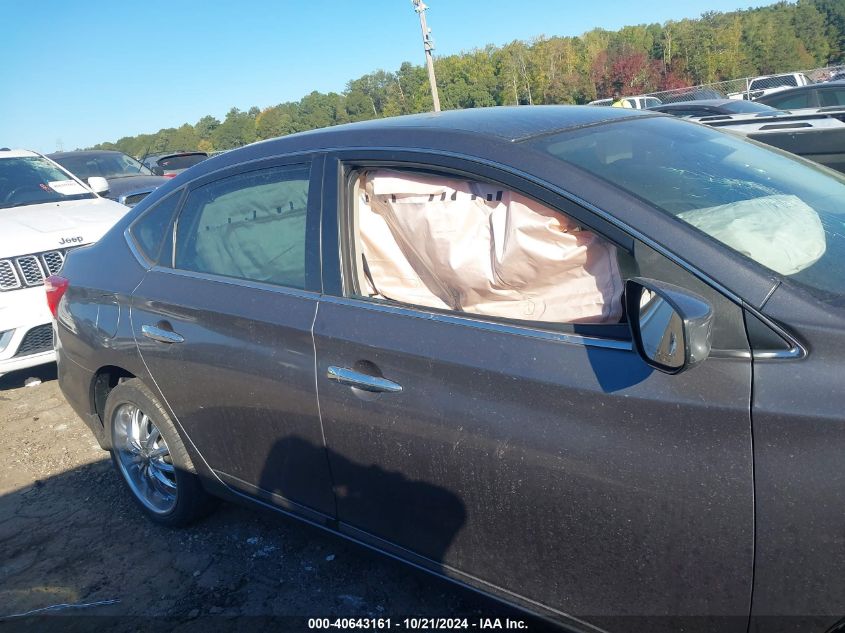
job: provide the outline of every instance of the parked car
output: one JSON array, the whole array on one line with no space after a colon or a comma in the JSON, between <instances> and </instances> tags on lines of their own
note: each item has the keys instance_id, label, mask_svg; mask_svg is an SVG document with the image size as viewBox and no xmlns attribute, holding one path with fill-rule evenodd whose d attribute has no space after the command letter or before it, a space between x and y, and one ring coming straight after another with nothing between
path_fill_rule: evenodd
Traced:
<instances>
[{"instance_id":1,"label":"parked car","mask_svg":"<svg viewBox=\"0 0 845 633\"><path fill-rule=\"evenodd\" d=\"M782 73L784 74L760 76L753 79L748 83L748 89L745 91L730 93L727 96L732 99L737 99L756 100L762 97L780 92L788 89L792 87L805 86L809 85L813 83L805 74L801 73Z\"/></svg>"},{"instance_id":2,"label":"parked car","mask_svg":"<svg viewBox=\"0 0 845 633\"><path fill-rule=\"evenodd\" d=\"M845 360L845 180L796 157L676 117L621 108L539 106L464 110L376 120L293 135L226 152L152 193L95 245L72 252L47 293L55 310L60 388L111 457L131 496L152 521L181 526L208 512L212 494L275 509L559 621L571 630L743 632L783 630L777 616L789 616L792 630L825 633L845 612L845 419L841 384Z\"/></svg>"},{"instance_id":3,"label":"parked car","mask_svg":"<svg viewBox=\"0 0 845 633\"><path fill-rule=\"evenodd\" d=\"M168 180L163 176L157 176L147 167L135 159L119 151L99 150L87 150L83 151L57 152L47 156L84 181L92 177L102 177L107 180L109 188L105 195L109 198L131 207L138 203L144 197Z\"/></svg>"},{"instance_id":4,"label":"parked car","mask_svg":"<svg viewBox=\"0 0 845 633\"><path fill-rule=\"evenodd\" d=\"M845 106L845 81L831 81L828 82L795 88L758 98L758 102L766 104L779 109L792 109Z\"/></svg>"},{"instance_id":5,"label":"parked car","mask_svg":"<svg viewBox=\"0 0 845 633\"><path fill-rule=\"evenodd\" d=\"M643 109L659 105L661 100L652 96L640 95L641 96L628 97L624 97L623 101L627 102L631 109ZM586 105L595 106L612 106L613 100L612 98L608 99L602 99L590 102Z\"/></svg>"},{"instance_id":6,"label":"parked car","mask_svg":"<svg viewBox=\"0 0 845 633\"><path fill-rule=\"evenodd\" d=\"M699 87L693 87L689 88L676 89L662 93L660 98L663 103L673 103L683 101L687 101L711 99L723 99L724 95L720 92L711 88Z\"/></svg>"},{"instance_id":7,"label":"parked car","mask_svg":"<svg viewBox=\"0 0 845 633\"><path fill-rule=\"evenodd\" d=\"M58 273L68 252L72 249L93 242L128 210L125 206L101 198L54 162L33 151L0 149L0 375L53 361L55 357L50 312L44 299L44 279L52 274ZM95 180L92 185L105 187L105 183Z\"/></svg>"},{"instance_id":8,"label":"parked car","mask_svg":"<svg viewBox=\"0 0 845 633\"><path fill-rule=\"evenodd\" d=\"M647 109L683 117L698 117L722 114L758 113L771 113L776 112L775 108L757 102L743 101L728 99L702 99L689 101L666 103L650 107Z\"/></svg>"},{"instance_id":9,"label":"parked car","mask_svg":"<svg viewBox=\"0 0 845 633\"><path fill-rule=\"evenodd\" d=\"M208 155L206 152L196 151L189 152L185 151L162 153L146 156L142 162L156 174L171 178L179 174L189 168L207 159Z\"/></svg>"},{"instance_id":10,"label":"parked car","mask_svg":"<svg viewBox=\"0 0 845 633\"><path fill-rule=\"evenodd\" d=\"M845 173L845 105L838 108L834 107L773 112L769 113L726 115L711 115L697 119L699 122L785 150L841 172Z\"/></svg>"}]
</instances>

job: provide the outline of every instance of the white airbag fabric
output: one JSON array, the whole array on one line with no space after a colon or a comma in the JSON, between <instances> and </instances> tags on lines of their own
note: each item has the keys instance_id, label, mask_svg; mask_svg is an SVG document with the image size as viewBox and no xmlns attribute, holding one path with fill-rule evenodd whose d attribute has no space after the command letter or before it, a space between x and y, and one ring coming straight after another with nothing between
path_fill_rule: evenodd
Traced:
<instances>
[{"instance_id":1,"label":"white airbag fabric","mask_svg":"<svg viewBox=\"0 0 845 633\"><path fill-rule=\"evenodd\" d=\"M786 275L794 274L810 266L820 259L826 250L825 233L818 214L795 195L772 195L718 206L698 209L677 214L680 218L718 240L776 272Z\"/></svg>"},{"instance_id":2,"label":"white airbag fabric","mask_svg":"<svg viewBox=\"0 0 845 633\"><path fill-rule=\"evenodd\" d=\"M358 219L360 246L372 279L370 294L412 304L522 320L569 323L594 323L617 322L622 315L621 300L622 285L615 246L550 209L524 196L486 184L378 169L361 175Z\"/></svg>"}]
</instances>

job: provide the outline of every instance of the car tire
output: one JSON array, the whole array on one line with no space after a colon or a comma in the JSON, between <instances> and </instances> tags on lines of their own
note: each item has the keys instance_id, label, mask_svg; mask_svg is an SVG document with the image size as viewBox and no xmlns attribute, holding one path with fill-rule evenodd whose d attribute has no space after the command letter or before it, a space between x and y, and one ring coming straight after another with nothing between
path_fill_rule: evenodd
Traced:
<instances>
[{"instance_id":1,"label":"car tire","mask_svg":"<svg viewBox=\"0 0 845 633\"><path fill-rule=\"evenodd\" d=\"M164 407L140 379L134 378L119 383L109 394L105 406L105 423L110 426L112 462L137 503L149 518L156 523L173 527L185 526L207 515L216 506L216 501L203 487L182 441Z\"/></svg>"}]
</instances>

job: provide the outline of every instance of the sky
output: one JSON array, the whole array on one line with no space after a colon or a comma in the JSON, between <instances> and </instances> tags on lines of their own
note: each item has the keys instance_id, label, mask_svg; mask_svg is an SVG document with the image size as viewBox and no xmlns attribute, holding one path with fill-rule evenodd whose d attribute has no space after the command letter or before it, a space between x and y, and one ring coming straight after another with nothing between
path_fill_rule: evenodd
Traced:
<instances>
[{"instance_id":1,"label":"sky","mask_svg":"<svg viewBox=\"0 0 845 633\"><path fill-rule=\"evenodd\" d=\"M0 43L0 146L48 152L73 149L197 121L208 113L222 120L229 108L267 107L299 99L312 91L341 92L349 80L378 69L397 70L403 61L424 64L419 23L410 0L246 0L223 2L216 0L145 0L141 2L90 0L80 4L47 0L39 1L0 0L0 18L5 27ZM747 0L602 0L598 2L563 0L428 0L427 20L436 44L435 56L542 36L579 35L595 27L616 30L623 26L699 17L705 11L728 11L771 3Z\"/></svg>"}]
</instances>

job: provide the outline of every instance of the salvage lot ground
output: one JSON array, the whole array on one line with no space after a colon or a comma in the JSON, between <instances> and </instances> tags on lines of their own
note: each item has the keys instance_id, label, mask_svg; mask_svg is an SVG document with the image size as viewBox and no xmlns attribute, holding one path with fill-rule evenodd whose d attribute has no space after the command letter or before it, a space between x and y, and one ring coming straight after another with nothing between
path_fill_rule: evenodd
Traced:
<instances>
[{"instance_id":1,"label":"salvage lot ground","mask_svg":"<svg viewBox=\"0 0 845 633\"><path fill-rule=\"evenodd\" d=\"M194 630L200 622L204 631L233 628L244 616L391 617L414 615L445 617L525 617L484 598L296 521L224 503L214 515L189 529L175 531L151 524L133 504L104 452L63 399L55 379L55 365L0 377L0 492L0 631L18 628L22 630L92 628L108 622L108 629L136 630L140 618L157 618L156 630ZM3 619L10 615L64 603L91 603L102 601L120 601L84 609L63 609L46 619ZM39 376L43 383L29 388L22 385L27 376ZM284 628L305 628L305 620L284 620ZM58 618L70 613L89 616L81 619ZM528 620L531 630L542 628L540 623ZM106 619L91 616L121 616Z\"/></svg>"}]
</instances>

